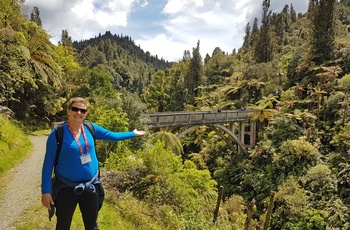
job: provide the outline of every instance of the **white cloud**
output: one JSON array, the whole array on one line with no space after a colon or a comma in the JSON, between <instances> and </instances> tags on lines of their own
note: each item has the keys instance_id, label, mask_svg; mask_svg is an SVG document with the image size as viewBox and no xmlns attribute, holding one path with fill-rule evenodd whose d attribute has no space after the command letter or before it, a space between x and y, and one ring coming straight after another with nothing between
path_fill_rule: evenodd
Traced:
<instances>
[{"instance_id":1,"label":"white cloud","mask_svg":"<svg viewBox=\"0 0 350 230\"><path fill-rule=\"evenodd\" d=\"M143 0L145 1L140 3L140 7L143 8L149 5L149 2L147 0Z\"/></svg>"},{"instance_id":2,"label":"white cloud","mask_svg":"<svg viewBox=\"0 0 350 230\"><path fill-rule=\"evenodd\" d=\"M183 49L184 45L190 47L191 45L192 44L187 44L182 41L181 42L172 40L172 38L163 34L158 34L158 35L150 37L146 37L146 36L140 39L135 40L136 45L137 44L142 44L141 47L145 52L148 51L154 56L157 54L158 58L162 58L165 60L173 61L177 61L181 60L182 56L184 50Z\"/></svg>"},{"instance_id":3,"label":"white cloud","mask_svg":"<svg viewBox=\"0 0 350 230\"><path fill-rule=\"evenodd\" d=\"M213 1L189 1L169 0L163 11L163 12L172 15L162 23L165 31L161 36L166 36L165 41L169 43L166 47L179 47L180 49L176 49L168 50L166 55L168 60L176 61L176 57L182 57L183 50L190 50L197 45L197 41L200 40L200 50L203 58L207 53L211 55L213 50L218 46L224 51L231 53L234 48L239 48L242 42L243 35L237 31L244 31L247 15L236 13L241 11L241 6L247 6L243 4L236 4L241 1L229 1L225 0ZM156 44L160 44L143 38L137 41L147 50L154 50L151 45ZM157 35L154 37L147 37L147 39L159 39ZM183 45L176 44L180 41Z\"/></svg>"},{"instance_id":4,"label":"white cloud","mask_svg":"<svg viewBox=\"0 0 350 230\"><path fill-rule=\"evenodd\" d=\"M30 4L32 6L40 6L40 9L43 10L53 10L62 8L63 4L64 6L64 1L60 0L49 0L51 1L45 0L28 0L24 3L26 4Z\"/></svg>"},{"instance_id":5,"label":"white cloud","mask_svg":"<svg viewBox=\"0 0 350 230\"><path fill-rule=\"evenodd\" d=\"M168 0L168 1L163 11L163 13L174 15L179 13L190 12L199 8L203 6L204 5L204 1L202 0L189 0L185 1L181 0Z\"/></svg>"},{"instance_id":6,"label":"white cloud","mask_svg":"<svg viewBox=\"0 0 350 230\"><path fill-rule=\"evenodd\" d=\"M128 16L132 10L132 5L135 0L124 1L115 1L111 0L107 1L87 0L82 0L75 4L72 11L76 16L79 20L93 21L103 28L107 28L113 26L121 26L125 27L127 24Z\"/></svg>"},{"instance_id":7,"label":"white cloud","mask_svg":"<svg viewBox=\"0 0 350 230\"><path fill-rule=\"evenodd\" d=\"M152 54L155 52L158 56L162 56L168 60L176 61L182 57L184 50L190 50L197 45L197 41L200 40L200 50L203 58L207 53L211 55L213 50L217 47L226 52L231 53L235 47L236 51L242 45L245 29L248 22L252 25L254 17L261 17L262 3L255 0L169 0L162 12L169 17L162 22L164 30L162 34L164 44L160 43L159 36L146 36L137 40L140 45L147 50L150 50ZM282 10L283 5L291 5L286 0L282 1L278 0L279 6L274 9ZM272 5L277 3L277 0L271 2ZM162 44L163 49L158 48ZM167 47L176 47L176 49L170 48Z\"/></svg>"},{"instance_id":8,"label":"white cloud","mask_svg":"<svg viewBox=\"0 0 350 230\"><path fill-rule=\"evenodd\" d=\"M53 36L52 40L55 44L61 37L62 30L67 30L72 39L78 41L98 36L99 33L104 34L107 30L115 34L129 35L142 49L170 61L179 61L182 57L184 50L190 50L197 45L197 41L200 40L200 50L203 58L207 52L210 56L215 47L219 47L230 54L234 48L238 49L242 43L245 27L248 22L252 23L253 19L261 16L262 1L252 0L169 0L165 2L157 0L26 0L26 4L32 7L38 5L44 28ZM271 11L280 12L285 5L290 5L290 0L271 0ZM293 0L293 6L297 12L305 12L307 5L306 0ZM145 20L134 15L139 13Z\"/></svg>"}]
</instances>

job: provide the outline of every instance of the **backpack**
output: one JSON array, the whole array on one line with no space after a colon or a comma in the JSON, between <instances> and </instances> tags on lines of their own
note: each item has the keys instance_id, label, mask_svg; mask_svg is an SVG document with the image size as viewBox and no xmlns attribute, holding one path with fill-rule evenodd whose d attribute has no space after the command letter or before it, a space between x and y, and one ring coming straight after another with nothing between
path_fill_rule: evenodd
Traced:
<instances>
[{"instance_id":1,"label":"backpack","mask_svg":"<svg viewBox=\"0 0 350 230\"><path fill-rule=\"evenodd\" d=\"M64 122L56 127L56 133L57 148L55 161L54 166L56 166L58 162L59 155L61 150L63 138L63 126ZM92 135L94 140L94 144L96 144L95 135L95 130L91 122L83 122L85 128L86 127Z\"/></svg>"}]
</instances>

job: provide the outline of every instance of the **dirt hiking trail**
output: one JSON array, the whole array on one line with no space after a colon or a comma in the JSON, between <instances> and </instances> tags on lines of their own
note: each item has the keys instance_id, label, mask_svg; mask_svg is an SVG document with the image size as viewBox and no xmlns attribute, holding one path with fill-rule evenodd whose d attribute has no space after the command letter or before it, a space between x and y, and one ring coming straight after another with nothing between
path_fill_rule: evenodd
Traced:
<instances>
[{"instance_id":1,"label":"dirt hiking trail","mask_svg":"<svg viewBox=\"0 0 350 230\"><path fill-rule=\"evenodd\" d=\"M46 146L47 136L29 136L30 139L33 145L33 148L30 154L23 161L13 168L2 177L0 179L1 186L0 189L0 230L15 230L13 223L22 215L23 211L32 205L37 203L41 203L41 172Z\"/></svg>"}]
</instances>

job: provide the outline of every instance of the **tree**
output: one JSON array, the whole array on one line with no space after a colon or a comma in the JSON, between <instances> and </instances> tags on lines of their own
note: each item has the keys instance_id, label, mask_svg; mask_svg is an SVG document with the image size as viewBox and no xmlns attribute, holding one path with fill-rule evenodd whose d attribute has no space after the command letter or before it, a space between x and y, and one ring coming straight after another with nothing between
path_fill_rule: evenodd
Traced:
<instances>
[{"instance_id":1,"label":"tree","mask_svg":"<svg viewBox=\"0 0 350 230\"><path fill-rule=\"evenodd\" d=\"M89 110L89 119L95 123L107 128L107 129L112 130L116 132L126 132L129 128L129 121L127 117L127 114L123 111L121 107L115 105L115 103L112 99L98 96L94 96L94 103L91 103ZM104 162L109 156L112 152L116 152L118 147L119 143L115 142L98 142L96 152L98 153L98 157L101 162ZM125 145L128 143L124 143L120 145Z\"/></svg>"},{"instance_id":2,"label":"tree","mask_svg":"<svg viewBox=\"0 0 350 230\"><path fill-rule=\"evenodd\" d=\"M271 40L270 29L270 17L271 13L269 10L270 4L270 0L264 0L263 3L262 23L259 34L258 41L255 45L254 56L257 63L267 62L271 61L273 57L273 52L272 54L273 49Z\"/></svg>"},{"instance_id":3,"label":"tree","mask_svg":"<svg viewBox=\"0 0 350 230\"><path fill-rule=\"evenodd\" d=\"M237 60L237 56L231 55L226 55L222 53L218 53L209 60L203 68L203 73L206 78L206 84L212 86L216 85L221 84L231 76L234 72L234 67L240 62Z\"/></svg>"},{"instance_id":4,"label":"tree","mask_svg":"<svg viewBox=\"0 0 350 230\"><path fill-rule=\"evenodd\" d=\"M62 30L61 39L61 40L62 41L58 42L64 46L72 47L72 38L69 36L68 31L69 30Z\"/></svg>"},{"instance_id":5,"label":"tree","mask_svg":"<svg viewBox=\"0 0 350 230\"><path fill-rule=\"evenodd\" d=\"M152 80L145 93L145 98L147 103L152 111L158 112L162 112L166 111L166 107L169 103L170 99L169 92L170 94L169 87L170 89L169 81L169 77L166 76L164 71L160 70L159 69L155 75L153 75Z\"/></svg>"},{"instance_id":6,"label":"tree","mask_svg":"<svg viewBox=\"0 0 350 230\"><path fill-rule=\"evenodd\" d=\"M213 57L217 54L219 54L222 53L220 54L225 53L218 47L216 47L213 51L212 56Z\"/></svg>"},{"instance_id":7,"label":"tree","mask_svg":"<svg viewBox=\"0 0 350 230\"><path fill-rule=\"evenodd\" d=\"M276 96L270 94L269 96L265 97L264 97L255 104L257 105L252 105L248 106L248 108L256 110L251 114L252 117L250 118L254 121L258 121L262 123L267 121L274 116L275 113L277 113L273 106L274 103L277 102Z\"/></svg>"},{"instance_id":8,"label":"tree","mask_svg":"<svg viewBox=\"0 0 350 230\"><path fill-rule=\"evenodd\" d=\"M290 15L292 23L295 23L297 19L296 12L294 9L293 5L291 2L290 9Z\"/></svg>"},{"instance_id":9,"label":"tree","mask_svg":"<svg viewBox=\"0 0 350 230\"><path fill-rule=\"evenodd\" d=\"M183 56L183 61L190 60L191 58L191 54L189 50L185 50Z\"/></svg>"},{"instance_id":10,"label":"tree","mask_svg":"<svg viewBox=\"0 0 350 230\"><path fill-rule=\"evenodd\" d=\"M77 60L80 65L92 68L100 64L104 64L107 63L105 55L103 52L99 51L97 47L88 45L76 56Z\"/></svg>"},{"instance_id":11,"label":"tree","mask_svg":"<svg viewBox=\"0 0 350 230\"><path fill-rule=\"evenodd\" d=\"M287 25L286 23L287 17L284 13L279 13L281 14L277 14L277 16L275 20L274 19L275 28L275 32L277 36L278 44L279 45L283 45L284 40L284 36Z\"/></svg>"},{"instance_id":12,"label":"tree","mask_svg":"<svg viewBox=\"0 0 350 230\"><path fill-rule=\"evenodd\" d=\"M42 27L42 21L40 17L40 12L38 7L34 6L30 16L30 20L33 22L35 22L38 26Z\"/></svg>"},{"instance_id":13,"label":"tree","mask_svg":"<svg viewBox=\"0 0 350 230\"><path fill-rule=\"evenodd\" d=\"M209 54L207 53L204 59L204 64L206 64L211 58Z\"/></svg>"},{"instance_id":14,"label":"tree","mask_svg":"<svg viewBox=\"0 0 350 230\"><path fill-rule=\"evenodd\" d=\"M197 47L193 49L192 55L193 55L191 59L190 58L189 68L185 78L185 86L188 90L189 95L188 102L191 105L194 101L194 97L198 96L198 86L200 86L202 82L202 60L200 52L200 41L197 42Z\"/></svg>"},{"instance_id":15,"label":"tree","mask_svg":"<svg viewBox=\"0 0 350 230\"><path fill-rule=\"evenodd\" d=\"M278 187L278 191L276 194L275 206L275 210L272 216L271 226L275 227L272 229L283 229L284 226L290 222L289 217L294 217L298 218L300 214L305 208L307 205L307 194L305 190L300 186L296 177L290 177L280 185Z\"/></svg>"},{"instance_id":16,"label":"tree","mask_svg":"<svg viewBox=\"0 0 350 230\"><path fill-rule=\"evenodd\" d=\"M251 47L255 47L258 42L259 35L260 31L258 25L258 19L259 18L255 17L253 23L251 35L250 41L250 45Z\"/></svg>"},{"instance_id":17,"label":"tree","mask_svg":"<svg viewBox=\"0 0 350 230\"><path fill-rule=\"evenodd\" d=\"M89 85L90 95L94 95L92 94L103 96L107 98L109 98L113 96L115 92L112 85L111 80L112 80L110 75L106 72L96 67L95 67L89 71L90 73L88 77L88 81Z\"/></svg>"},{"instance_id":18,"label":"tree","mask_svg":"<svg viewBox=\"0 0 350 230\"><path fill-rule=\"evenodd\" d=\"M189 97L189 93L187 88L185 84L185 79L187 75L189 63L189 61L181 61L177 63L176 63L167 71L169 75L168 78L171 81L169 82L170 88L169 90L170 94L170 101L167 106L167 111L183 111Z\"/></svg>"},{"instance_id":19,"label":"tree","mask_svg":"<svg viewBox=\"0 0 350 230\"><path fill-rule=\"evenodd\" d=\"M318 64L320 64L331 59L333 55L334 42L335 38L334 39L335 33L334 22L335 0L312 0L313 4L312 13L312 25L313 31L312 46L312 50L313 60Z\"/></svg>"},{"instance_id":20,"label":"tree","mask_svg":"<svg viewBox=\"0 0 350 230\"><path fill-rule=\"evenodd\" d=\"M61 109L62 99L59 95L61 91L61 70L59 66L55 61L53 57L55 54L54 47L49 40L50 36L37 24L39 19L39 12L36 7L33 12L33 19L37 20L36 22L28 20L22 12L24 8L23 1L4 0L0 12L0 60L1 58L0 73L1 77L0 82L0 100L15 112L15 117L25 123L30 123L35 124L37 120L46 121L54 114Z\"/></svg>"},{"instance_id":21,"label":"tree","mask_svg":"<svg viewBox=\"0 0 350 230\"><path fill-rule=\"evenodd\" d=\"M248 22L246 26L245 33L245 35L243 41L242 49L244 49L244 50L250 47L251 43L251 28L249 22Z\"/></svg>"}]
</instances>

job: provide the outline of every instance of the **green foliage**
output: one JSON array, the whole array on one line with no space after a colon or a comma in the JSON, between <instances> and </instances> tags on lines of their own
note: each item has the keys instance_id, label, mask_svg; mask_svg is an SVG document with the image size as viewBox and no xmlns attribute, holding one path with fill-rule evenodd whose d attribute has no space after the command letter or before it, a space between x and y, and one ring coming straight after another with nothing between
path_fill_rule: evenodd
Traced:
<instances>
[{"instance_id":1,"label":"green foliage","mask_svg":"<svg viewBox=\"0 0 350 230\"><path fill-rule=\"evenodd\" d=\"M212 85L217 84L221 84L229 77L234 73L236 67L239 63L236 56L232 55L226 55L221 52L215 55L209 60L207 62L204 66L204 71L203 69L204 75L208 78L207 80L208 84Z\"/></svg>"},{"instance_id":2,"label":"green foliage","mask_svg":"<svg viewBox=\"0 0 350 230\"><path fill-rule=\"evenodd\" d=\"M350 74L347 74L343 76L340 80L340 86L345 93L349 94L350 92Z\"/></svg>"},{"instance_id":3,"label":"green foliage","mask_svg":"<svg viewBox=\"0 0 350 230\"><path fill-rule=\"evenodd\" d=\"M334 183L335 179L331 174L331 171L327 165L319 164L308 170L306 175L300 178L302 184L305 189L309 192L308 197L309 197L309 201L312 205L313 208L323 210L334 210L338 209L334 207L332 200L336 199L334 195L337 189Z\"/></svg>"},{"instance_id":4,"label":"green foliage","mask_svg":"<svg viewBox=\"0 0 350 230\"><path fill-rule=\"evenodd\" d=\"M152 76L152 79L145 93L146 102L149 106L150 111L159 112L164 112L167 104L169 103L170 99L170 84L169 77L165 76L165 72L160 70L156 72L156 74Z\"/></svg>"},{"instance_id":5,"label":"green foliage","mask_svg":"<svg viewBox=\"0 0 350 230\"><path fill-rule=\"evenodd\" d=\"M326 228L327 224L327 220L328 214L326 211L313 209L308 209L306 210L301 212L301 214L295 222L296 223L287 223L280 229L296 229L315 230L321 230Z\"/></svg>"},{"instance_id":6,"label":"green foliage","mask_svg":"<svg viewBox=\"0 0 350 230\"><path fill-rule=\"evenodd\" d=\"M335 6L336 0L321 0L316 2L319 4L315 4L312 9L310 9L311 13L313 29L312 50L313 58L317 63L321 63L329 60L332 58L333 52L335 31L334 26L334 22Z\"/></svg>"},{"instance_id":7,"label":"green foliage","mask_svg":"<svg viewBox=\"0 0 350 230\"><path fill-rule=\"evenodd\" d=\"M111 103L107 103L104 101L98 101L95 104L90 106L89 113L89 119L99 125L107 129L117 132L124 132L129 131L129 125L126 113L119 107L113 107ZM111 151L114 152L116 149L119 143L117 142L101 141L97 141L96 151L98 155L100 162L104 162L108 157Z\"/></svg>"},{"instance_id":8,"label":"green foliage","mask_svg":"<svg viewBox=\"0 0 350 230\"><path fill-rule=\"evenodd\" d=\"M123 217L127 220L131 222L137 229L144 229L155 230L168 229L161 223L161 219L159 220L160 224L153 220L157 218L157 213L154 213L154 210L150 208L148 204L138 200L129 193L126 193L122 196L118 197L115 201L115 206L120 213L122 213ZM161 216L166 218L162 221L166 221L172 220L173 223L175 221L172 217L171 212Z\"/></svg>"},{"instance_id":9,"label":"green foliage","mask_svg":"<svg viewBox=\"0 0 350 230\"><path fill-rule=\"evenodd\" d=\"M169 75L171 88L170 89L170 95L169 93L170 99L169 103L167 106L167 111L182 111L184 110L184 106L188 101L187 102L189 92L188 91L185 84L185 77L188 71L189 61L180 61L182 62L174 63L174 64L168 71Z\"/></svg>"},{"instance_id":10,"label":"green foliage","mask_svg":"<svg viewBox=\"0 0 350 230\"><path fill-rule=\"evenodd\" d=\"M154 133L152 136L153 141L155 142L158 140L160 140L164 142L165 144L165 148L166 148L175 152L179 154L182 154L183 152L183 148L181 142L176 136L176 135L170 132L164 131L161 131Z\"/></svg>"},{"instance_id":11,"label":"green foliage","mask_svg":"<svg viewBox=\"0 0 350 230\"><path fill-rule=\"evenodd\" d=\"M218 222L226 222L223 220L229 220L229 222L232 228L237 229L243 229L244 227L245 222L246 218L246 213L245 211L247 207L246 206L243 197L237 195L233 195L227 199L222 205L222 207L220 211L219 218Z\"/></svg>"},{"instance_id":12,"label":"green foliage","mask_svg":"<svg viewBox=\"0 0 350 230\"><path fill-rule=\"evenodd\" d=\"M62 30L61 38L61 42L60 40L59 45L63 45L63 46L71 48L72 46L72 40L68 33L68 30Z\"/></svg>"},{"instance_id":13,"label":"green foliage","mask_svg":"<svg viewBox=\"0 0 350 230\"><path fill-rule=\"evenodd\" d=\"M78 62L79 63L83 66L86 67L84 66L91 68L91 69L95 67L100 64L106 64L106 58L103 52L99 51L97 47L88 46L82 50L79 54L77 58Z\"/></svg>"},{"instance_id":14,"label":"green foliage","mask_svg":"<svg viewBox=\"0 0 350 230\"><path fill-rule=\"evenodd\" d=\"M311 191L323 189L328 189L323 187L327 186L331 186L333 181L335 181L331 177L331 171L327 165L316 165L308 170L307 174L304 177L305 182L303 182L308 184L309 185L305 187L307 188Z\"/></svg>"},{"instance_id":15,"label":"green foliage","mask_svg":"<svg viewBox=\"0 0 350 230\"><path fill-rule=\"evenodd\" d=\"M340 128L340 131L333 136L333 139L329 142L340 149L339 150L347 152L347 151L350 147L349 130L350 126L350 122L346 122L344 126Z\"/></svg>"},{"instance_id":16,"label":"green foliage","mask_svg":"<svg viewBox=\"0 0 350 230\"><path fill-rule=\"evenodd\" d=\"M193 48L192 56L189 61L188 71L185 76L184 81L184 85L185 87L188 91L188 98L187 103L189 104L193 104L194 100L195 97L200 95L199 94L198 87L203 83L202 62L202 60L200 52L200 41L198 40L196 48Z\"/></svg>"},{"instance_id":17,"label":"green foliage","mask_svg":"<svg viewBox=\"0 0 350 230\"><path fill-rule=\"evenodd\" d=\"M5 28L0 28L0 58L6 60L1 66L0 69L1 78L0 83L2 88L0 97L2 102L6 102L16 100L15 95L16 91L22 90L23 84L25 82L35 88L35 84L30 74L30 70L29 64L22 58L25 57L29 58L28 51L21 44L19 33L16 33L15 31Z\"/></svg>"},{"instance_id":18,"label":"green foliage","mask_svg":"<svg viewBox=\"0 0 350 230\"><path fill-rule=\"evenodd\" d=\"M157 142L152 148L145 151L140 151L138 154L141 159L143 159L145 169L147 173L158 175L163 175L165 176L172 173L177 172L177 171L182 169L180 156L174 155L175 154L171 151L164 149L164 144L160 142Z\"/></svg>"},{"instance_id":19,"label":"green foliage","mask_svg":"<svg viewBox=\"0 0 350 230\"><path fill-rule=\"evenodd\" d=\"M298 140L288 140L283 143L280 147L280 149L277 153L273 158L274 165L275 169L280 172L285 172L282 174L289 175L296 175L300 176L309 168L316 165L319 161L320 157L320 154L317 147L306 141L305 138L301 138Z\"/></svg>"},{"instance_id":20,"label":"green foliage","mask_svg":"<svg viewBox=\"0 0 350 230\"><path fill-rule=\"evenodd\" d=\"M35 22L37 25L41 27L42 26L42 22L40 16L40 11L38 7L33 7L33 9L30 16L31 21Z\"/></svg>"},{"instance_id":21,"label":"green foliage","mask_svg":"<svg viewBox=\"0 0 350 230\"><path fill-rule=\"evenodd\" d=\"M104 35L99 35L98 37L79 42L73 42L73 47L80 51L77 56L78 63L85 67L92 68L97 67L109 73L113 80L114 88L118 90L126 90L141 95L144 91L145 86L149 85L149 76L153 74L158 69L164 69L172 64L163 60L159 60L157 56L151 56L149 52L145 52L138 46L136 46L129 36L112 35L108 30Z\"/></svg>"},{"instance_id":22,"label":"green foliage","mask_svg":"<svg viewBox=\"0 0 350 230\"><path fill-rule=\"evenodd\" d=\"M257 43L255 44L254 57L256 62L259 63L266 62L264 63L271 61L273 57L273 45L271 39L271 27L270 16L271 12L269 10L270 4L270 0L263 0L263 5L262 3L263 8L262 19L262 24L258 37Z\"/></svg>"},{"instance_id":23,"label":"green foliage","mask_svg":"<svg viewBox=\"0 0 350 230\"><path fill-rule=\"evenodd\" d=\"M7 171L19 162L27 153L31 149L31 145L30 141L24 132L23 127L19 126L19 124L9 120L5 116L0 115L0 176L4 175Z\"/></svg>"},{"instance_id":24,"label":"green foliage","mask_svg":"<svg viewBox=\"0 0 350 230\"><path fill-rule=\"evenodd\" d=\"M278 188L278 192L276 193L275 206L275 210L273 214L272 219L271 225L278 229L282 229L286 225L294 218L298 219L300 213L306 209L307 201L307 196L306 192L298 183L296 177L290 177L284 181Z\"/></svg>"},{"instance_id":25,"label":"green foliage","mask_svg":"<svg viewBox=\"0 0 350 230\"><path fill-rule=\"evenodd\" d=\"M136 154L132 153L125 145L120 145L117 153L111 153L111 154L106 163L106 168L110 170L120 171L125 177L129 178L133 178L134 183L133 188L134 193L141 195L145 194L145 186L148 186L153 183L158 181L162 181L170 174L182 169L181 161L180 157L173 154L171 151L164 149L164 143L159 142L148 150L140 151ZM143 178L133 176L135 175L143 175ZM125 187L124 185L121 186Z\"/></svg>"},{"instance_id":26,"label":"green foliage","mask_svg":"<svg viewBox=\"0 0 350 230\"><path fill-rule=\"evenodd\" d=\"M137 128L137 129L141 130L145 130L148 128L145 124L146 115L144 113L146 109L147 105L142 102L140 98L140 97L135 94L125 91L124 90L121 96L122 101L122 105L121 106L126 113L128 118L131 129Z\"/></svg>"},{"instance_id":27,"label":"green foliage","mask_svg":"<svg viewBox=\"0 0 350 230\"><path fill-rule=\"evenodd\" d=\"M190 161L185 161L183 165L179 156L164 148L163 142L158 142L149 149L133 154L129 152L123 155L112 154L109 158L106 167L111 169L120 170L117 174L120 174L119 178L129 178L126 180L121 180L126 184L122 184L120 180L107 180L107 188L113 187L118 191L130 190L140 199L137 206L149 208L152 212L157 212L157 216L162 217L157 220L162 221L162 225L169 226L179 226L179 229L202 229L210 223L207 219L211 214L213 210L217 196L216 191L216 182L212 180L209 171L205 170L197 170L194 164ZM172 211L177 215L168 216ZM132 185L128 184L130 180L134 181Z\"/></svg>"},{"instance_id":28,"label":"green foliage","mask_svg":"<svg viewBox=\"0 0 350 230\"><path fill-rule=\"evenodd\" d=\"M61 45L57 45L54 49L53 57L55 61L62 69L63 75L63 80L64 78L66 82L67 81L75 76L77 71L79 70L80 66L75 62L73 53L72 55L68 47Z\"/></svg>"},{"instance_id":29,"label":"green foliage","mask_svg":"<svg viewBox=\"0 0 350 230\"><path fill-rule=\"evenodd\" d=\"M277 118L272 122L270 123L268 128L266 130L265 135L266 133L268 139L272 141L272 143L275 148L279 148L284 141L298 139L298 137L302 135L302 130L299 126L292 122L287 122L283 119L281 118Z\"/></svg>"},{"instance_id":30,"label":"green foliage","mask_svg":"<svg viewBox=\"0 0 350 230\"><path fill-rule=\"evenodd\" d=\"M112 96L113 94L113 86L111 82L112 79L110 75L106 74L108 73L98 68L93 68L90 74L89 80L89 84L91 92L89 93L106 97L107 98Z\"/></svg>"}]
</instances>

